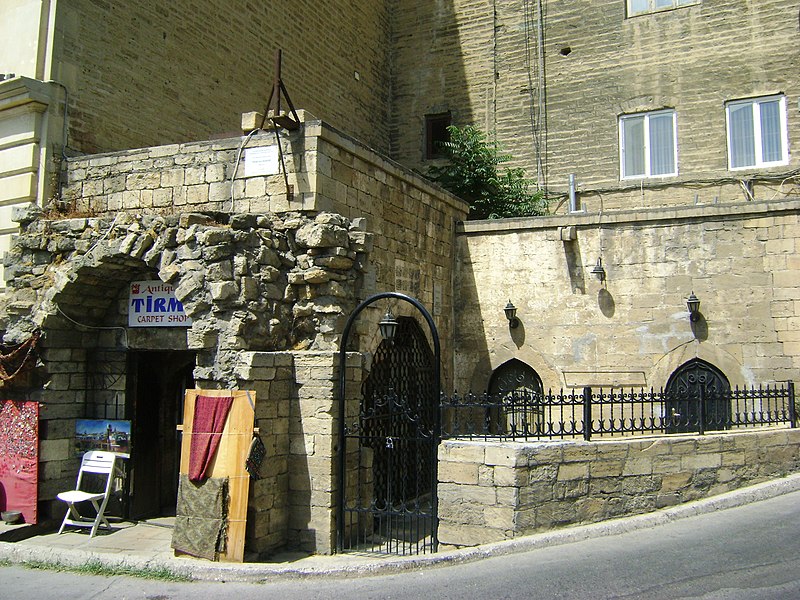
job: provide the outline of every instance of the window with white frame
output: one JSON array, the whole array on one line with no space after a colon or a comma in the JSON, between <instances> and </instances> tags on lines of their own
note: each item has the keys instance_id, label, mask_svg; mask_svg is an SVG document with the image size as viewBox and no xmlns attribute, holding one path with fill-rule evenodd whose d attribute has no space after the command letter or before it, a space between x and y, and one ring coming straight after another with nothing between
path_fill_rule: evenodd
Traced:
<instances>
[{"instance_id":1,"label":"window with white frame","mask_svg":"<svg viewBox=\"0 0 800 600\"><path fill-rule=\"evenodd\" d=\"M699 4L701 0L627 0L627 15L628 17L677 8L690 5Z\"/></svg>"},{"instance_id":2,"label":"window with white frame","mask_svg":"<svg viewBox=\"0 0 800 600\"><path fill-rule=\"evenodd\" d=\"M786 103L785 96L780 95L743 100L731 101L726 104L726 112L729 166L730 170L754 167L764 167L788 163L788 145Z\"/></svg>"},{"instance_id":3,"label":"window with white frame","mask_svg":"<svg viewBox=\"0 0 800 600\"><path fill-rule=\"evenodd\" d=\"M632 178L672 176L677 174L676 114L672 109L620 116L620 127L621 175L623 179Z\"/></svg>"}]
</instances>

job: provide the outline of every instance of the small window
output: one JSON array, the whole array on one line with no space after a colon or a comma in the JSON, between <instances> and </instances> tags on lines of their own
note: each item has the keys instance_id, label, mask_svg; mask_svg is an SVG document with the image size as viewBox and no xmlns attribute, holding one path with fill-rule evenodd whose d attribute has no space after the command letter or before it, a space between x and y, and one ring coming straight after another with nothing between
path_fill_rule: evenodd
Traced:
<instances>
[{"instance_id":1,"label":"small window","mask_svg":"<svg viewBox=\"0 0 800 600\"><path fill-rule=\"evenodd\" d=\"M695 4L699 4L701 0L627 0L627 16L629 17L682 7Z\"/></svg>"},{"instance_id":2,"label":"small window","mask_svg":"<svg viewBox=\"0 0 800 600\"><path fill-rule=\"evenodd\" d=\"M425 115L425 159L432 159L442 158L444 155L441 144L450 140L449 132L447 128L451 125L451 112L444 113Z\"/></svg>"},{"instance_id":3,"label":"small window","mask_svg":"<svg viewBox=\"0 0 800 600\"><path fill-rule=\"evenodd\" d=\"M620 117L621 178L636 178L673 176L677 174L676 116L674 110L665 110Z\"/></svg>"},{"instance_id":4,"label":"small window","mask_svg":"<svg viewBox=\"0 0 800 600\"><path fill-rule=\"evenodd\" d=\"M766 167L788 163L788 145L786 103L784 95L728 102L726 108L729 167L732 170L753 167Z\"/></svg>"}]
</instances>

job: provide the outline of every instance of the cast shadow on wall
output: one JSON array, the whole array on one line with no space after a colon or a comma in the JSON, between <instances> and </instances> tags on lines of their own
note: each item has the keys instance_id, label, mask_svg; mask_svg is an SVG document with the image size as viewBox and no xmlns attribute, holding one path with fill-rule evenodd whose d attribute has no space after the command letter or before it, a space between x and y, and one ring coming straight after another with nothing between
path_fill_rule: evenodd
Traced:
<instances>
[{"instance_id":1,"label":"cast shadow on wall","mask_svg":"<svg viewBox=\"0 0 800 600\"><path fill-rule=\"evenodd\" d=\"M608 318L612 318L614 316L616 307L614 297L608 290L606 287L602 287L598 292L597 303L603 315Z\"/></svg>"}]
</instances>

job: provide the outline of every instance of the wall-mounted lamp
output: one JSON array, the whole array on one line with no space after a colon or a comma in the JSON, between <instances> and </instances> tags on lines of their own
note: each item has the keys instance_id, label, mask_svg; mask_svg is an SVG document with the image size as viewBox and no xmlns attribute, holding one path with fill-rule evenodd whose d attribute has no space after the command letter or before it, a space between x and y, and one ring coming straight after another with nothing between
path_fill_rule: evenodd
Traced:
<instances>
[{"instance_id":1,"label":"wall-mounted lamp","mask_svg":"<svg viewBox=\"0 0 800 600\"><path fill-rule=\"evenodd\" d=\"M516 312L517 310L510 300L506 306L505 305L504 311L506 318L509 322L509 325L511 329L518 327L519 323L519 320L516 316Z\"/></svg>"},{"instance_id":2,"label":"wall-mounted lamp","mask_svg":"<svg viewBox=\"0 0 800 600\"><path fill-rule=\"evenodd\" d=\"M395 336L398 325L398 323L390 309L387 309L387 311L382 319L379 323L380 334L383 339L392 342Z\"/></svg>"},{"instance_id":3,"label":"wall-mounted lamp","mask_svg":"<svg viewBox=\"0 0 800 600\"><path fill-rule=\"evenodd\" d=\"M591 273L594 275L602 282L606 279L606 273L602 265L602 259L598 258L596 265L592 268Z\"/></svg>"},{"instance_id":4,"label":"wall-mounted lamp","mask_svg":"<svg viewBox=\"0 0 800 600\"><path fill-rule=\"evenodd\" d=\"M687 299L686 302L689 314L690 320L693 323L698 321L700 315L699 311L700 301L694 293L693 290L691 294Z\"/></svg>"}]
</instances>

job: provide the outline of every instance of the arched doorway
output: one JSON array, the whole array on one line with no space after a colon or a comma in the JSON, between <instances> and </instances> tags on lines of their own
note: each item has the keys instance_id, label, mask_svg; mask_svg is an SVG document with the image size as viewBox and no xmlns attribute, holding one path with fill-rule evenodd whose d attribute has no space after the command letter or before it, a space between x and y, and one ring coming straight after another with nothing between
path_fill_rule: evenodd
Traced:
<instances>
[{"instance_id":1,"label":"arched doorway","mask_svg":"<svg viewBox=\"0 0 800 600\"><path fill-rule=\"evenodd\" d=\"M180 446L177 426L183 416L182 405L185 390L192 387L196 353L188 348L186 327L132 327L129 321L130 289L133 281L157 281L158 275L140 261L130 258L104 261L79 270L74 278L53 300L55 310L44 319L43 326L52 353L46 367L55 374L67 369L81 373L66 383L78 422L95 424L107 422L128 432L127 457L122 463L126 473L124 491L114 496L110 514L137 520L175 514ZM50 381L59 385L60 377Z\"/></svg>"},{"instance_id":2,"label":"arched doorway","mask_svg":"<svg viewBox=\"0 0 800 600\"><path fill-rule=\"evenodd\" d=\"M700 359L695 358L685 363L673 372L668 381L665 391L665 420L667 433L703 432L709 430L720 430L729 428L731 410L730 403L730 383L726 376L713 365Z\"/></svg>"},{"instance_id":3,"label":"arched doorway","mask_svg":"<svg viewBox=\"0 0 800 600\"><path fill-rule=\"evenodd\" d=\"M356 486L344 501L342 531L342 550L355 550L399 554L413 554L435 551L436 537L435 497L437 436L435 427L439 399L436 381L435 358L423 331L415 319L400 316L393 341L383 340L375 351L370 372L363 384L357 424L348 424L345 433L346 450L349 455L344 487Z\"/></svg>"},{"instance_id":4,"label":"arched doorway","mask_svg":"<svg viewBox=\"0 0 800 600\"><path fill-rule=\"evenodd\" d=\"M499 406L495 414L490 416L491 422L495 424L496 433L506 433L518 436L537 436L544 426L542 401L543 387L541 378L532 367L517 359L511 359L501 365L493 372L489 382L488 391L491 397L495 398Z\"/></svg>"}]
</instances>

